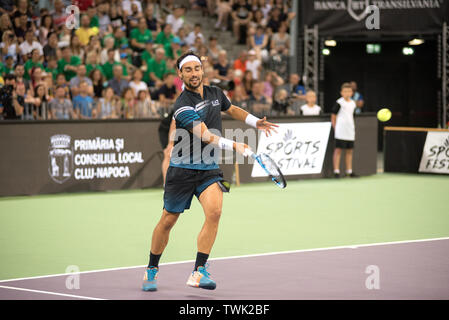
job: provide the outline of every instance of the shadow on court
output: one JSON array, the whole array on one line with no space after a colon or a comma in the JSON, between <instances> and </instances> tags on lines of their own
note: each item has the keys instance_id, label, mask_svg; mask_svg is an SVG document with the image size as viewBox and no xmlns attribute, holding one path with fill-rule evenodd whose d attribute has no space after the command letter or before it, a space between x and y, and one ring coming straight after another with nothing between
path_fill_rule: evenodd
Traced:
<instances>
[{"instance_id":1,"label":"shadow on court","mask_svg":"<svg viewBox=\"0 0 449 320\"><path fill-rule=\"evenodd\" d=\"M67 289L66 284L69 275L38 277L29 279L0 281L0 299L176 299L199 300L203 299L238 300L259 299L263 300L332 299L449 299L449 239L437 239L433 240L361 246L355 247L321 249L288 253L278 253L247 257L211 259L209 272L217 283L217 290L211 291L187 287L185 283L193 267L193 262L160 265L157 293L140 291L145 267L135 267L123 269L81 273L79 277L79 289Z\"/></svg>"}]
</instances>

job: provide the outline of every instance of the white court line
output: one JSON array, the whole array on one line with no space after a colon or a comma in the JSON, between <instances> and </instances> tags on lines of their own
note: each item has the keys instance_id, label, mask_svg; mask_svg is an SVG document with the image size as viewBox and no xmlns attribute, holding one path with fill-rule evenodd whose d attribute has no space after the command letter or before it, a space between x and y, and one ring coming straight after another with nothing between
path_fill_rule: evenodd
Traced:
<instances>
[{"instance_id":1,"label":"white court line","mask_svg":"<svg viewBox=\"0 0 449 320\"><path fill-rule=\"evenodd\" d=\"M264 253L235 256L221 257L207 259L211 261L246 258L275 255L308 252L322 251L342 249L354 249L366 247L376 246L391 245L413 243L436 241L445 240L449 240L449 237L442 237L438 238L421 239L413 240L408 240L388 242L384 242L365 244L359 244L339 246L319 248L305 249ZM24 280L28 280L62 276L68 276L76 274L82 274L112 271L146 267L148 265L137 265L139 266L134 266L111 268L77 272L78 273L68 273L54 274L21 278L0 280L0 283ZM180 261L161 263L160 266L188 263L194 262L196 260L183 260L185 261Z\"/></svg>"},{"instance_id":2,"label":"white court line","mask_svg":"<svg viewBox=\"0 0 449 320\"><path fill-rule=\"evenodd\" d=\"M82 296L67 294L54 292L38 290L15 287L5 286L0 285L0 288L15 290L22 291L37 293L41 293L45 294L62 296L67 297L77 298L91 300L105 300L105 299Z\"/></svg>"}]
</instances>

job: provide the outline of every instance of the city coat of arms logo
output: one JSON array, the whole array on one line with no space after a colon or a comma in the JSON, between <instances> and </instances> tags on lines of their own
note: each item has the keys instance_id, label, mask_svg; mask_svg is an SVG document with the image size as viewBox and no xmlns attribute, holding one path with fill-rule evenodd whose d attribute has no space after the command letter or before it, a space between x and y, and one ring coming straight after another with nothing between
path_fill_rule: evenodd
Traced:
<instances>
[{"instance_id":1,"label":"city coat of arms logo","mask_svg":"<svg viewBox=\"0 0 449 320\"><path fill-rule=\"evenodd\" d=\"M71 137L67 135L62 134L58 134L50 137L49 157L48 170L49 174L53 181L57 183L61 184L68 180L71 176L73 171L73 150L71 146Z\"/></svg>"}]
</instances>

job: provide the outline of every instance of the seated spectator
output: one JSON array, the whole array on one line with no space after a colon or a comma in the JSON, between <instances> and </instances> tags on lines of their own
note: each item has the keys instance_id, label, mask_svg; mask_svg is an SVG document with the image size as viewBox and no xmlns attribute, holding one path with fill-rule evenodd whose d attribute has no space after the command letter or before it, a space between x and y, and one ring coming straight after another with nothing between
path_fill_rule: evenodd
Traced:
<instances>
[{"instance_id":1,"label":"seated spectator","mask_svg":"<svg viewBox=\"0 0 449 320\"><path fill-rule=\"evenodd\" d=\"M24 61L28 60L28 54L34 49L38 49L39 55L43 56L43 48L41 44L37 41L35 39L33 31L30 29L26 31L25 37L25 41L20 44L20 52Z\"/></svg>"},{"instance_id":2,"label":"seated spectator","mask_svg":"<svg viewBox=\"0 0 449 320\"><path fill-rule=\"evenodd\" d=\"M306 101L307 103L301 106L300 109L302 115L307 116L320 115L321 113L321 109L322 108L317 105L316 104L317 99L316 94L313 90L309 90L306 94Z\"/></svg>"},{"instance_id":3,"label":"seated spectator","mask_svg":"<svg viewBox=\"0 0 449 320\"><path fill-rule=\"evenodd\" d=\"M101 51L100 56L100 64L103 65L108 61L108 53L111 48L114 52L112 60L119 61L120 57L119 56L118 49L116 52L114 47L115 45L115 40L113 36L108 36L104 38L104 47Z\"/></svg>"},{"instance_id":4,"label":"seated spectator","mask_svg":"<svg viewBox=\"0 0 449 320\"><path fill-rule=\"evenodd\" d=\"M129 84L129 85L134 91L134 95L137 96L137 93L142 90L146 91L149 89L148 88L147 84L143 81L142 82L143 76L143 72L141 71L143 70L137 69L133 71L132 79Z\"/></svg>"},{"instance_id":5,"label":"seated spectator","mask_svg":"<svg viewBox=\"0 0 449 320\"><path fill-rule=\"evenodd\" d=\"M155 41L156 44L160 44L163 46L170 43L173 40L174 36L172 32L172 26L169 24L165 24L162 31L160 32L159 33L156 38Z\"/></svg>"},{"instance_id":6,"label":"seated spectator","mask_svg":"<svg viewBox=\"0 0 449 320\"><path fill-rule=\"evenodd\" d=\"M43 48L44 55L46 62L51 57L53 57L57 59L60 59L61 55L60 48L59 50L58 43L58 37L57 33L51 31L48 35L47 39L48 39L46 44Z\"/></svg>"},{"instance_id":7,"label":"seated spectator","mask_svg":"<svg viewBox=\"0 0 449 320\"><path fill-rule=\"evenodd\" d=\"M15 77L14 75L6 75L4 81L5 82L4 86L0 88L0 114L3 115L3 119L8 120L19 120L23 114L24 110L23 106L18 103L16 98L14 100L14 87L16 86Z\"/></svg>"},{"instance_id":8,"label":"seated spectator","mask_svg":"<svg viewBox=\"0 0 449 320\"><path fill-rule=\"evenodd\" d=\"M108 84L113 90L115 95L120 97L124 94L125 89L129 87L129 82L125 79L123 77L123 69L122 65L118 64L117 64L113 66L113 77L109 82L108 80Z\"/></svg>"},{"instance_id":9,"label":"seated spectator","mask_svg":"<svg viewBox=\"0 0 449 320\"><path fill-rule=\"evenodd\" d=\"M232 104L244 109L247 111L249 110L248 103L248 97L246 93L245 88L241 85L237 85L234 89L232 96L231 102Z\"/></svg>"},{"instance_id":10,"label":"seated spectator","mask_svg":"<svg viewBox=\"0 0 449 320\"><path fill-rule=\"evenodd\" d=\"M133 50L139 52L139 53L144 51L145 49L146 43L153 40L151 32L147 27L146 21L143 17L139 19L139 20L137 28L132 29L130 34L131 44Z\"/></svg>"},{"instance_id":11,"label":"seated spectator","mask_svg":"<svg viewBox=\"0 0 449 320\"><path fill-rule=\"evenodd\" d=\"M53 56L49 56L47 62L47 67L44 68L44 71L52 75L52 79L55 80L58 74L57 58Z\"/></svg>"},{"instance_id":12,"label":"seated spectator","mask_svg":"<svg viewBox=\"0 0 449 320\"><path fill-rule=\"evenodd\" d=\"M70 93L70 91L69 86L67 82L64 74L62 73L58 73L56 77L56 86L59 87L59 86L64 88L66 93L66 97L69 97Z\"/></svg>"},{"instance_id":13,"label":"seated spectator","mask_svg":"<svg viewBox=\"0 0 449 320\"><path fill-rule=\"evenodd\" d=\"M86 45L82 45L78 36L77 35L73 35L70 40L70 47L72 55L77 57L81 60L79 61L84 61L85 53L84 46Z\"/></svg>"},{"instance_id":14,"label":"seated spectator","mask_svg":"<svg viewBox=\"0 0 449 320\"><path fill-rule=\"evenodd\" d=\"M274 93L278 87L283 85L284 83L283 79L279 76L273 71L270 71L266 73L264 80L264 86L263 93L269 103L271 103L273 98Z\"/></svg>"},{"instance_id":15,"label":"seated spectator","mask_svg":"<svg viewBox=\"0 0 449 320\"><path fill-rule=\"evenodd\" d=\"M41 44L45 46L47 43L48 35L49 33L54 31L53 23L53 19L51 15L48 14L46 15L41 16L41 20L39 28L39 40Z\"/></svg>"},{"instance_id":16,"label":"seated spectator","mask_svg":"<svg viewBox=\"0 0 449 320\"><path fill-rule=\"evenodd\" d=\"M114 92L111 87L107 87L103 90L102 97L98 100L97 107L97 118L102 119L114 119L118 118L120 107L120 103L119 105L120 100L114 96Z\"/></svg>"},{"instance_id":17,"label":"seated spectator","mask_svg":"<svg viewBox=\"0 0 449 320\"><path fill-rule=\"evenodd\" d=\"M8 31L3 32L2 38L2 42L0 44L1 51L2 55L11 55L13 58L14 65L17 61L17 55L20 54L20 49L18 41L16 37L12 31L10 30L6 30Z\"/></svg>"},{"instance_id":18,"label":"seated spectator","mask_svg":"<svg viewBox=\"0 0 449 320\"><path fill-rule=\"evenodd\" d=\"M147 90L140 90L137 96L137 100L135 108L135 118L157 118L159 117L157 109L155 105L156 104L151 101L151 98Z\"/></svg>"},{"instance_id":19,"label":"seated spectator","mask_svg":"<svg viewBox=\"0 0 449 320\"><path fill-rule=\"evenodd\" d=\"M29 80L30 78L30 73L32 68L38 67L42 69L43 70L44 68L41 62L42 58L43 57L39 54L39 50L37 49L33 49L31 52L31 59L28 59L24 65L25 71L24 77Z\"/></svg>"},{"instance_id":20,"label":"seated spectator","mask_svg":"<svg viewBox=\"0 0 449 320\"><path fill-rule=\"evenodd\" d=\"M24 14L19 16L17 25L15 22L14 30L15 36L18 38L19 42L23 42L26 36L27 29L28 30L32 30L34 35L34 29L31 27L33 26L30 20L29 22L28 19L27 15Z\"/></svg>"},{"instance_id":21,"label":"seated spectator","mask_svg":"<svg viewBox=\"0 0 449 320\"><path fill-rule=\"evenodd\" d=\"M212 64L214 64L218 62L218 57L221 50L223 50L221 46L219 45L218 44L217 37L213 35L212 34L209 38L208 49L208 55L212 60Z\"/></svg>"},{"instance_id":22,"label":"seated spectator","mask_svg":"<svg viewBox=\"0 0 449 320\"><path fill-rule=\"evenodd\" d=\"M260 57L259 58L254 50L250 50L248 53L248 59L246 62L246 70L251 72L252 74L253 79L258 80L259 80L259 76L261 69L261 65L262 65Z\"/></svg>"},{"instance_id":23,"label":"seated spectator","mask_svg":"<svg viewBox=\"0 0 449 320\"><path fill-rule=\"evenodd\" d=\"M65 6L62 0L55 0L54 3L54 10L52 13L53 21L55 29L57 29L62 26L64 26L68 15L65 10Z\"/></svg>"},{"instance_id":24,"label":"seated spectator","mask_svg":"<svg viewBox=\"0 0 449 320\"><path fill-rule=\"evenodd\" d=\"M163 78L167 71L167 67L165 57L165 50L161 47L156 50L155 57L148 61L147 70L144 75L144 80L151 86L155 86L158 88L163 85Z\"/></svg>"},{"instance_id":25,"label":"seated spectator","mask_svg":"<svg viewBox=\"0 0 449 320\"><path fill-rule=\"evenodd\" d=\"M228 86L230 79L231 81L230 72L230 65L228 61L227 54L226 50L221 50L218 56L218 61L213 66L213 67L215 71L215 78L219 80L220 80L220 87L225 88Z\"/></svg>"},{"instance_id":26,"label":"seated spectator","mask_svg":"<svg viewBox=\"0 0 449 320\"><path fill-rule=\"evenodd\" d=\"M253 84L252 88L252 92L250 96L249 97L248 102L251 110L256 114L262 115L267 113L271 107L266 98L264 97L263 92L263 82L259 81L255 81Z\"/></svg>"},{"instance_id":27,"label":"seated spectator","mask_svg":"<svg viewBox=\"0 0 449 320\"><path fill-rule=\"evenodd\" d=\"M267 28L271 28L272 33L277 33L281 24L285 21L287 20L287 16L284 14L282 12L278 7L274 7L270 12L270 17L267 24Z\"/></svg>"},{"instance_id":28,"label":"seated spectator","mask_svg":"<svg viewBox=\"0 0 449 320\"><path fill-rule=\"evenodd\" d=\"M244 72L245 74L246 70L247 52L244 50L240 52L239 56L234 62L234 69L237 70L237 69L242 71L243 74Z\"/></svg>"},{"instance_id":29,"label":"seated spectator","mask_svg":"<svg viewBox=\"0 0 449 320\"><path fill-rule=\"evenodd\" d=\"M93 69L89 74L89 78L92 82L93 90L93 96L95 100L97 100L102 97L105 84L107 83L105 78L102 73L100 69Z\"/></svg>"},{"instance_id":30,"label":"seated spectator","mask_svg":"<svg viewBox=\"0 0 449 320\"><path fill-rule=\"evenodd\" d=\"M116 50L112 48L108 50L108 58L106 62L101 66L103 71L103 73L107 81L111 80L113 77L113 67L117 64L119 64L120 58L117 62L115 59Z\"/></svg>"},{"instance_id":31,"label":"seated spectator","mask_svg":"<svg viewBox=\"0 0 449 320\"><path fill-rule=\"evenodd\" d=\"M50 99L49 98L46 86L45 84L38 84L34 90L34 95L27 95L25 102L26 103L32 104L33 116L35 120L45 120L51 118L51 114L48 105Z\"/></svg>"},{"instance_id":32,"label":"seated spectator","mask_svg":"<svg viewBox=\"0 0 449 320\"><path fill-rule=\"evenodd\" d=\"M90 26L91 21L90 20L89 16L87 14L83 14L81 17L80 27L75 31L75 35L79 38L79 42L82 46L86 46L88 44L89 40L92 35L97 35L99 31L98 28L94 28Z\"/></svg>"},{"instance_id":33,"label":"seated spectator","mask_svg":"<svg viewBox=\"0 0 449 320\"><path fill-rule=\"evenodd\" d=\"M278 54L285 55L289 55L290 41L290 37L287 33L287 27L286 23L282 23L279 28L277 33L274 34L271 40L271 54L274 55Z\"/></svg>"},{"instance_id":34,"label":"seated spectator","mask_svg":"<svg viewBox=\"0 0 449 320\"><path fill-rule=\"evenodd\" d=\"M78 56L72 55L70 47L64 47L61 51L61 58L58 62L58 72L60 73L64 73L68 82L71 79L76 76L77 66L81 64L81 60Z\"/></svg>"},{"instance_id":35,"label":"seated spectator","mask_svg":"<svg viewBox=\"0 0 449 320\"><path fill-rule=\"evenodd\" d=\"M171 73L168 73L164 75L164 83L155 93L155 99L153 100L158 100L162 105L174 104L175 101L178 96L178 92L174 84L175 75Z\"/></svg>"},{"instance_id":36,"label":"seated spectator","mask_svg":"<svg viewBox=\"0 0 449 320\"><path fill-rule=\"evenodd\" d=\"M4 59L5 59L5 63L3 64L0 63L1 69L1 76L3 77L7 74L13 74L14 72L14 60L12 55L8 54L7 54Z\"/></svg>"},{"instance_id":37,"label":"seated spectator","mask_svg":"<svg viewBox=\"0 0 449 320\"><path fill-rule=\"evenodd\" d=\"M179 38L180 37L175 36L170 44L166 44L164 47L165 52L165 56L169 59L176 60L182 55L181 46L180 47L181 42Z\"/></svg>"},{"instance_id":38,"label":"seated spectator","mask_svg":"<svg viewBox=\"0 0 449 320\"><path fill-rule=\"evenodd\" d=\"M269 41L269 37L266 33L264 28L261 25L257 26L255 34L249 38L249 44L251 48L255 51L256 55L261 57L262 61L267 61L269 55L267 49L266 49L268 45Z\"/></svg>"},{"instance_id":39,"label":"seated spectator","mask_svg":"<svg viewBox=\"0 0 449 320\"><path fill-rule=\"evenodd\" d=\"M24 78L25 72L24 66L20 64L17 64L15 67L14 71L15 81L16 84L22 83L26 86L25 87L27 91L30 87L30 81ZM5 77L5 82L6 80L6 75Z\"/></svg>"},{"instance_id":40,"label":"seated spectator","mask_svg":"<svg viewBox=\"0 0 449 320\"><path fill-rule=\"evenodd\" d=\"M300 78L298 74L294 73L289 76L289 81L287 85L287 90L290 96L291 96L295 99L300 100L305 100L305 94L306 92L304 87L300 83Z\"/></svg>"},{"instance_id":41,"label":"seated spectator","mask_svg":"<svg viewBox=\"0 0 449 320\"><path fill-rule=\"evenodd\" d=\"M76 76L71 79L69 83L72 97L79 95L80 89L80 85L82 82L86 82L88 86L88 95L93 96L94 94L92 80L86 76L86 66L82 64L78 66L77 67L77 72Z\"/></svg>"},{"instance_id":42,"label":"seated spectator","mask_svg":"<svg viewBox=\"0 0 449 320\"><path fill-rule=\"evenodd\" d=\"M49 103L49 108L51 116L51 119L58 120L63 120L76 119L76 115L73 109L72 102L68 99L67 99L65 87L61 86L56 86L55 96Z\"/></svg>"},{"instance_id":43,"label":"seated spectator","mask_svg":"<svg viewBox=\"0 0 449 320\"><path fill-rule=\"evenodd\" d=\"M198 37L202 38L201 39L201 42L204 43L204 36L201 31L201 24L197 23L194 25L194 29L190 32L185 40L188 46L193 46Z\"/></svg>"},{"instance_id":44,"label":"seated spectator","mask_svg":"<svg viewBox=\"0 0 449 320\"><path fill-rule=\"evenodd\" d=\"M179 29L183 26L184 22L185 7L180 5L175 5L174 8L173 12L166 17L166 23L172 25L174 34L177 34Z\"/></svg>"},{"instance_id":45,"label":"seated spectator","mask_svg":"<svg viewBox=\"0 0 449 320\"><path fill-rule=\"evenodd\" d=\"M135 113L136 101L133 89L129 87L124 90L122 94L121 105L121 118L124 119L132 119L135 117Z\"/></svg>"},{"instance_id":46,"label":"seated spectator","mask_svg":"<svg viewBox=\"0 0 449 320\"><path fill-rule=\"evenodd\" d=\"M220 27L222 31L226 31L228 28L228 17L232 10L232 1L228 0L217 0L216 3L217 6L216 11L218 17L217 21L215 25L215 29L218 30Z\"/></svg>"},{"instance_id":47,"label":"seated spectator","mask_svg":"<svg viewBox=\"0 0 449 320\"><path fill-rule=\"evenodd\" d=\"M101 3L98 7L98 22L101 36L114 32L111 24L111 20L109 16L109 5L106 1L105 3Z\"/></svg>"},{"instance_id":48,"label":"seated spectator","mask_svg":"<svg viewBox=\"0 0 449 320\"><path fill-rule=\"evenodd\" d=\"M197 37L194 42L193 44L194 45L190 47L189 50L195 53L200 56L200 52L202 51L203 47L205 47L201 37Z\"/></svg>"},{"instance_id":49,"label":"seated spectator","mask_svg":"<svg viewBox=\"0 0 449 320\"><path fill-rule=\"evenodd\" d=\"M118 64L122 66L123 74L123 78L130 82L131 79L131 75L134 71L137 68L132 64L131 57L131 56L126 53L121 53L120 56L120 62L116 64Z\"/></svg>"},{"instance_id":50,"label":"seated spectator","mask_svg":"<svg viewBox=\"0 0 449 320\"><path fill-rule=\"evenodd\" d=\"M99 62L99 57L96 51L89 51L86 56L86 72L89 76L93 70L98 69L102 74L103 72L103 71L102 67Z\"/></svg>"},{"instance_id":51,"label":"seated spectator","mask_svg":"<svg viewBox=\"0 0 449 320\"><path fill-rule=\"evenodd\" d=\"M289 97L288 93L286 89L281 89L276 92L274 100L271 108L279 114L287 114L291 115L295 113L293 111L289 109L290 105L289 101Z\"/></svg>"},{"instance_id":52,"label":"seated spectator","mask_svg":"<svg viewBox=\"0 0 449 320\"><path fill-rule=\"evenodd\" d=\"M246 40L246 31L248 27L253 15L251 6L249 5L247 0L237 0L233 5L231 14L233 21L233 32L236 39L238 39L238 43L245 44Z\"/></svg>"},{"instance_id":53,"label":"seated spectator","mask_svg":"<svg viewBox=\"0 0 449 320\"><path fill-rule=\"evenodd\" d=\"M134 5L137 7L138 12L142 12L142 9L141 2L137 0L123 0L122 3L122 9L125 15L126 14L130 14L132 11L131 7Z\"/></svg>"},{"instance_id":54,"label":"seated spectator","mask_svg":"<svg viewBox=\"0 0 449 320\"><path fill-rule=\"evenodd\" d=\"M17 103L14 99L14 94L13 97L13 102L16 106L16 109L23 110L21 117L22 120L34 120L32 106L25 103L25 100L27 96L26 91L26 89L24 83L16 83L16 97Z\"/></svg>"},{"instance_id":55,"label":"seated spectator","mask_svg":"<svg viewBox=\"0 0 449 320\"><path fill-rule=\"evenodd\" d=\"M267 23L267 21L262 10L260 9L256 9L254 12L253 18L250 22L249 27L255 30L258 27L256 26L261 26L264 28L266 27Z\"/></svg>"},{"instance_id":56,"label":"seated spectator","mask_svg":"<svg viewBox=\"0 0 449 320\"><path fill-rule=\"evenodd\" d=\"M243 75L242 82L242 84L245 89L247 95L250 96L252 92L253 84L255 81L255 79L254 79L251 71L250 70L246 70Z\"/></svg>"},{"instance_id":57,"label":"seated spectator","mask_svg":"<svg viewBox=\"0 0 449 320\"><path fill-rule=\"evenodd\" d=\"M154 4L152 3L148 3L146 8L145 11L145 17L147 25L147 27L151 32L152 30L153 35L158 33L159 31L160 33L160 26L155 14L154 13Z\"/></svg>"},{"instance_id":58,"label":"seated spectator","mask_svg":"<svg viewBox=\"0 0 449 320\"><path fill-rule=\"evenodd\" d=\"M81 119L88 119L95 118L96 114L95 103L93 99L89 94L89 86L87 82L84 81L80 83L79 90L79 94L73 98L73 104L74 110L76 114L76 118Z\"/></svg>"}]
</instances>

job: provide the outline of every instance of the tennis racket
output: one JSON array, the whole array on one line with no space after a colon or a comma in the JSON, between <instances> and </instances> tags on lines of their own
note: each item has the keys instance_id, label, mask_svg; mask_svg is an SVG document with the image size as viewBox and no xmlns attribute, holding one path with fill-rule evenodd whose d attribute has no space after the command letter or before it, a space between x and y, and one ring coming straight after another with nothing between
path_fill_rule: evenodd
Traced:
<instances>
[{"instance_id":1,"label":"tennis racket","mask_svg":"<svg viewBox=\"0 0 449 320\"><path fill-rule=\"evenodd\" d=\"M268 155L264 153L257 155L254 152L247 148L244 152L244 156L250 156L259 163L259 164L264 170L275 184L282 189L286 187L287 183L281 171L274 161Z\"/></svg>"}]
</instances>

